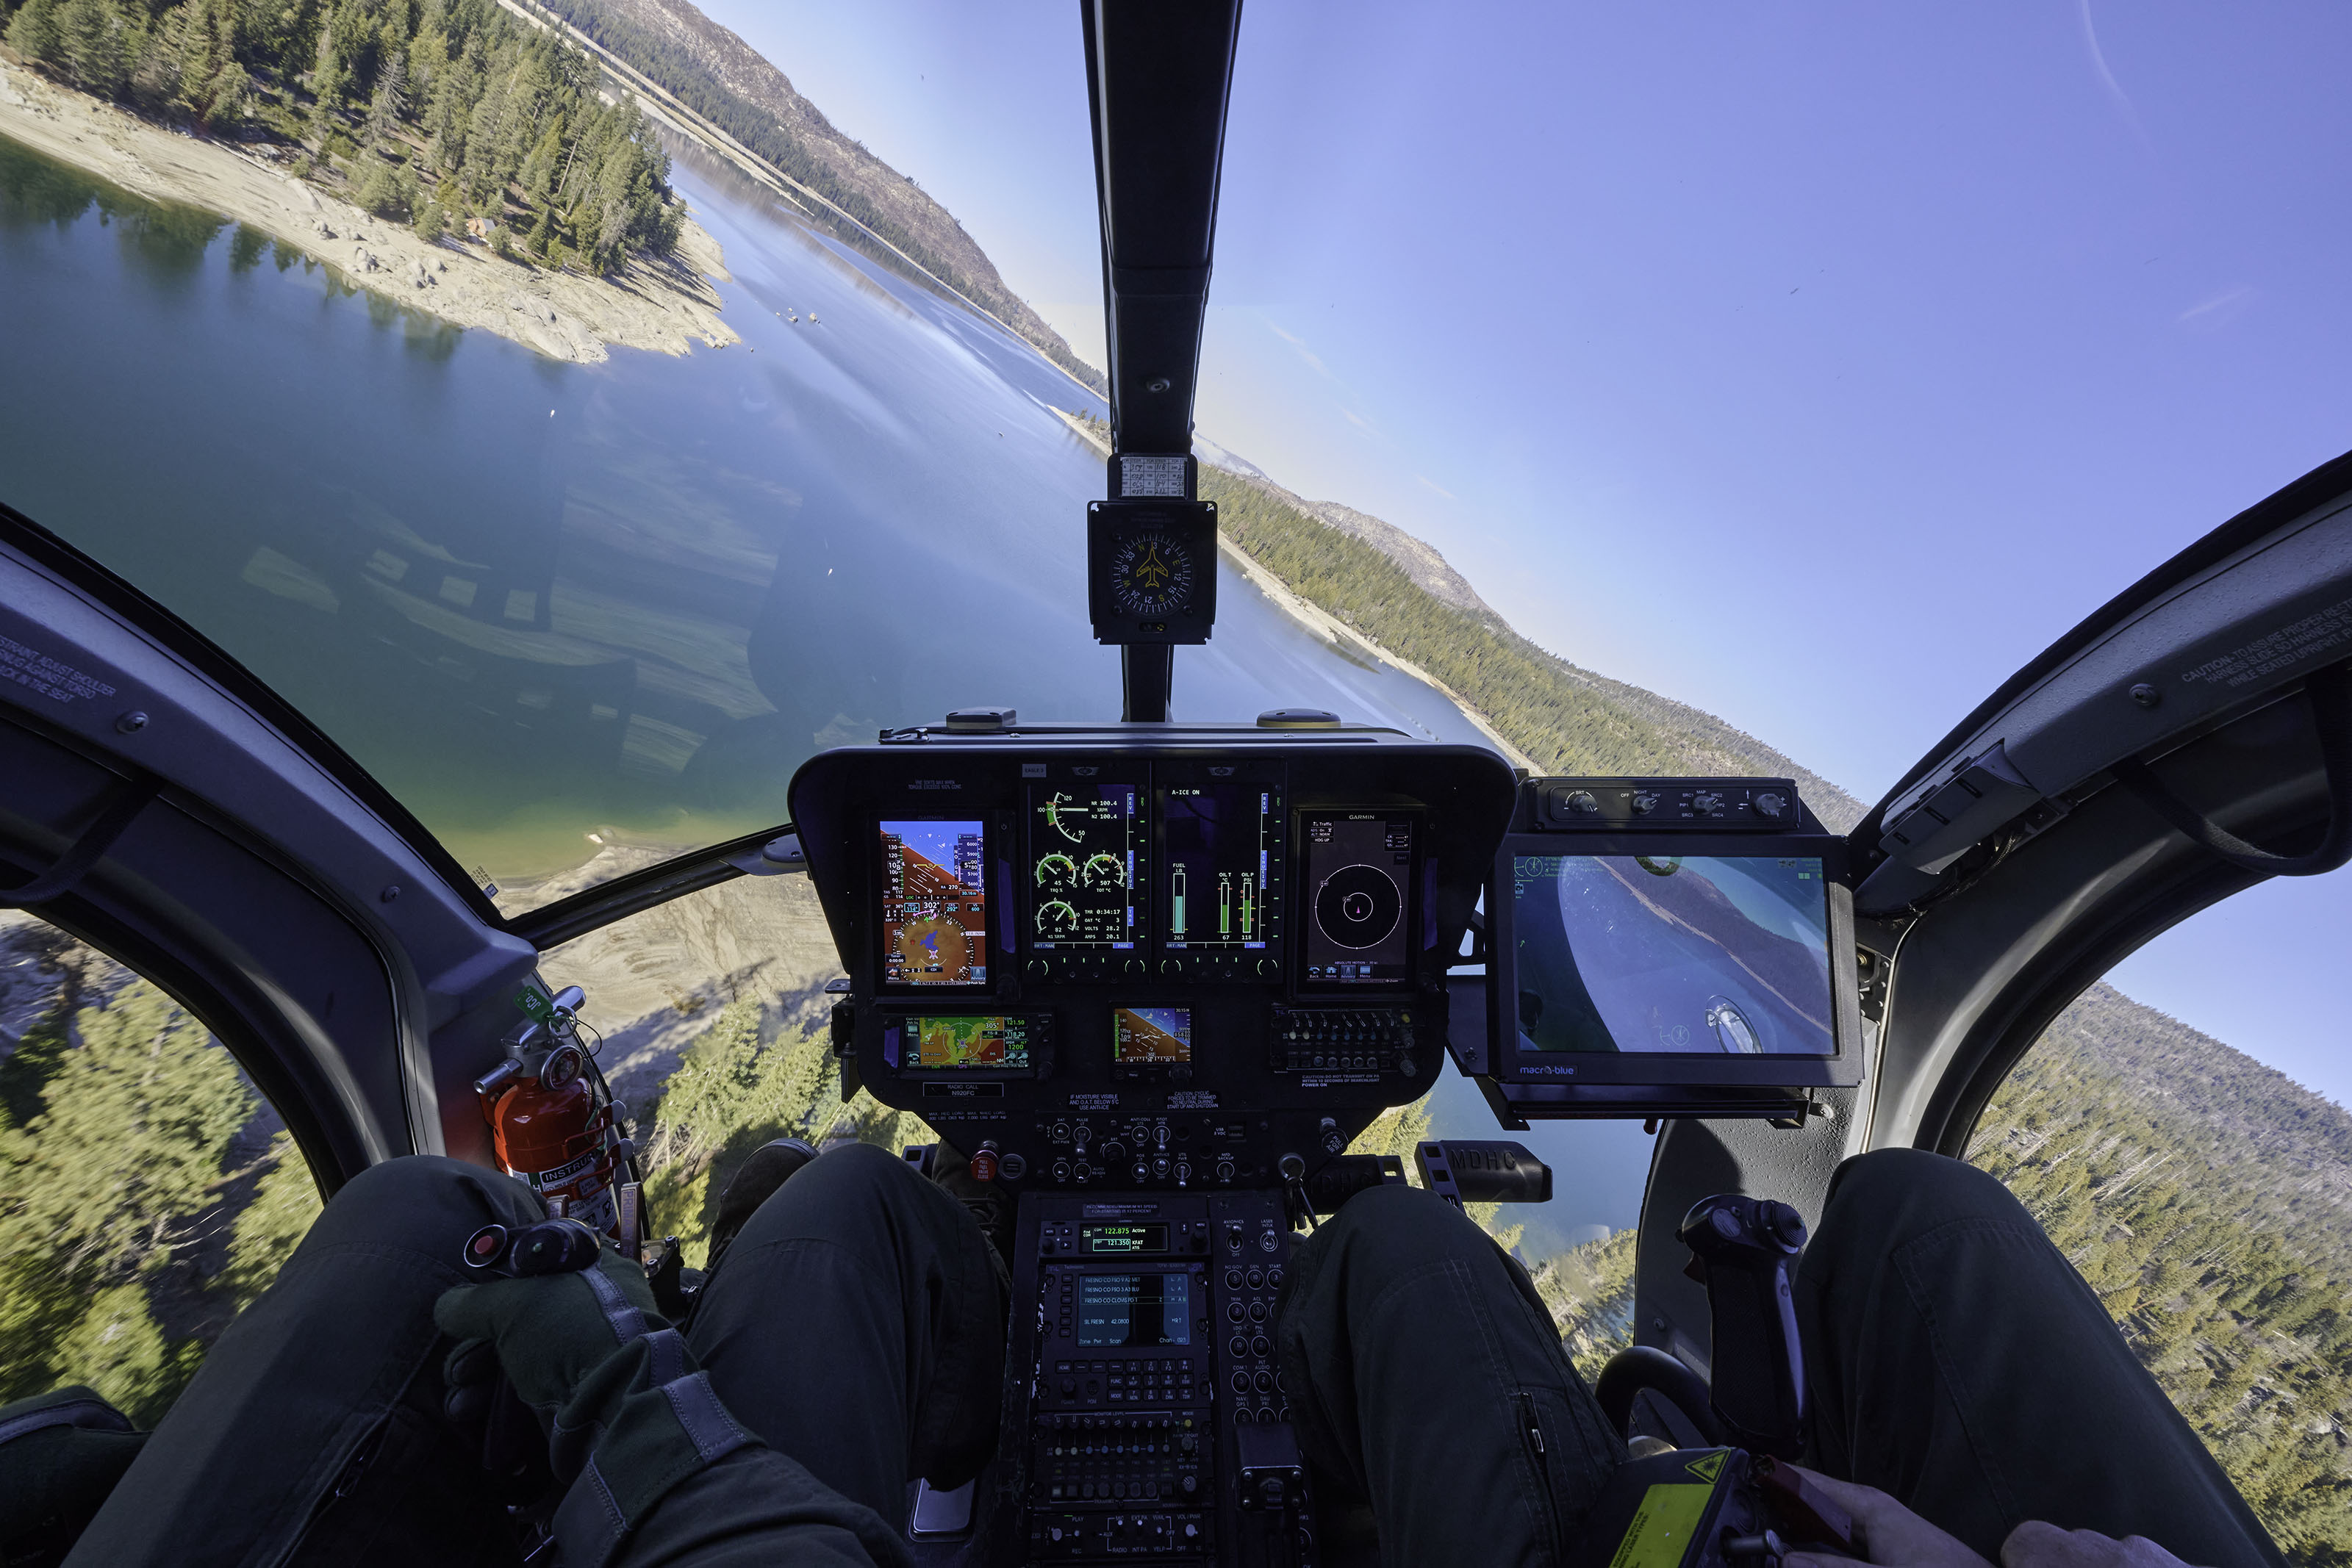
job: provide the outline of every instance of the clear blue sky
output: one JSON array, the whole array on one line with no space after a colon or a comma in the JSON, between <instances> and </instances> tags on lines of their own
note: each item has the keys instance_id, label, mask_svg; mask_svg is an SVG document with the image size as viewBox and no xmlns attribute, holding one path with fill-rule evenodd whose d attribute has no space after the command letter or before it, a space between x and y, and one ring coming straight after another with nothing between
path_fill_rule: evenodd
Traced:
<instances>
[{"instance_id":1,"label":"clear blue sky","mask_svg":"<svg viewBox=\"0 0 2352 1568\"><path fill-rule=\"evenodd\" d=\"M2096 604L2224 518L2351 444L2352 102L2337 78L2352 50L2352 9L2042 1L2001 6L1257 4L1244 9L1199 429L1300 492L1380 514L1437 545L1518 628L1565 657L1720 714L1872 800L1990 687ZM1100 363L1099 267L1076 7L1046 2L982 8L943 0L709 0L831 118L938 197L1077 350ZM2352 925L2352 884L2342 876L2251 894L2167 936L2117 972L2126 989L2349 1102L2352 1072L2329 978Z\"/></svg>"}]
</instances>

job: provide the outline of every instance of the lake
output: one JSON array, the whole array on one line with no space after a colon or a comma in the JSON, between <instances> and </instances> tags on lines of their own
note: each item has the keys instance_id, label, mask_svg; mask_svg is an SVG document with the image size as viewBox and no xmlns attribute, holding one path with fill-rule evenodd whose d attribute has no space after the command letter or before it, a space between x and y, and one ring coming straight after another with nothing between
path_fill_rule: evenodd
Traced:
<instances>
[{"instance_id":1,"label":"lake","mask_svg":"<svg viewBox=\"0 0 2352 1568\"><path fill-rule=\"evenodd\" d=\"M674 181L727 256L726 317L744 344L677 358L620 349L603 365L560 364L487 333L461 331L349 285L334 268L205 213L144 203L0 139L0 498L72 541L196 625L310 716L487 880L532 879L586 860L589 834L672 845L714 841L782 821L791 772L814 751L973 704L1013 704L1026 719L1109 720L1118 713L1118 655L1091 641L1083 584L1085 503L1104 492L1103 461L1054 411L1105 414L1103 402L1010 334L812 231L730 168L680 155ZM1244 720L1270 706L1311 706L1448 741L1483 738L1441 694L1393 669L1366 669L1286 613L1223 564L1214 641L1177 654L1177 716ZM1526 1137L1559 1167L1559 1197L1530 1225L1529 1253L1634 1221L1648 1145L1636 1126L1559 1127ZM1441 1134L1495 1135L1475 1091L1448 1070L1433 1103Z\"/></svg>"}]
</instances>

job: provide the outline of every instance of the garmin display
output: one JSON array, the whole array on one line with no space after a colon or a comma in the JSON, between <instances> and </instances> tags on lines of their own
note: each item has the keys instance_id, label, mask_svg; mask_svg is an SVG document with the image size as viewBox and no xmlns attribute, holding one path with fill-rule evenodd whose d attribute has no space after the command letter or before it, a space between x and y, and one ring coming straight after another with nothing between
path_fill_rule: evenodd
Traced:
<instances>
[{"instance_id":1,"label":"garmin display","mask_svg":"<svg viewBox=\"0 0 2352 1568\"><path fill-rule=\"evenodd\" d=\"M1162 797L1166 852L1162 893L1164 946L1171 950L1265 950L1278 937L1283 866L1280 793L1274 786L1255 782L1228 781L1169 787Z\"/></svg>"},{"instance_id":2,"label":"garmin display","mask_svg":"<svg viewBox=\"0 0 2352 1568\"><path fill-rule=\"evenodd\" d=\"M1154 1255L1168 1252L1169 1228L1166 1223L1139 1224L1089 1224L1079 1228L1079 1250L1082 1255Z\"/></svg>"},{"instance_id":3,"label":"garmin display","mask_svg":"<svg viewBox=\"0 0 2352 1568\"><path fill-rule=\"evenodd\" d=\"M1513 855L1509 897L1516 967L1515 1014L1521 1051L1721 1053L1739 1055L1835 1055L1831 989L1828 893L1822 857L1799 855L1523 854Z\"/></svg>"},{"instance_id":4,"label":"garmin display","mask_svg":"<svg viewBox=\"0 0 2352 1568\"><path fill-rule=\"evenodd\" d=\"M1124 1068L1189 1065L1192 1060L1192 1009L1184 1008L1119 1008L1113 1010L1113 1064Z\"/></svg>"},{"instance_id":5,"label":"garmin display","mask_svg":"<svg viewBox=\"0 0 2352 1568\"><path fill-rule=\"evenodd\" d=\"M1410 816L1382 811L1309 815L1304 821L1304 894L1307 909L1301 956L1308 987L1401 986L1411 979L1410 909L1415 828Z\"/></svg>"},{"instance_id":6,"label":"garmin display","mask_svg":"<svg viewBox=\"0 0 2352 1568\"><path fill-rule=\"evenodd\" d=\"M1028 807L1031 913L1029 940L1034 950L1133 950L1148 936L1148 905L1140 891L1148 880L1150 840L1147 790L1136 783L1091 783L1031 786Z\"/></svg>"},{"instance_id":7,"label":"garmin display","mask_svg":"<svg viewBox=\"0 0 2352 1568\"><path fill-rule=\"evenodd\" d=\"M901 1067L920 1071L988 1070L1020 1071L1031 1067L1029 1020L1013 1015L956 1015L908 1018L902 1026Z\"/></svg>"},{"instance_id":8,"label":"garmin display","mask_svg":"<svg viewBox=\"0 0 2352 1568\"><path fill-rule=\"evenodd\" d=\"M967 819L882 820L878 831L883 860L881 908L882 985L889 988L985 986L988 977L985 828L982 821Z\"/></svg>"}]
</instances>

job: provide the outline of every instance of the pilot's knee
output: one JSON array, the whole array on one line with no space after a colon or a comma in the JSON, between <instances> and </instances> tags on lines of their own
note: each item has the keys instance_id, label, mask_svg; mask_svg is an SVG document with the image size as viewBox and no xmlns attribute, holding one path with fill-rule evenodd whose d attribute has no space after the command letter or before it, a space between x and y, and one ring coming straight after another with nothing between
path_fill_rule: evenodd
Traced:
<instances>
[{"instance_id":1,"label":"pilot's knee","mask_svg":"<svg viewBox=\"0 0 2352 1568\"><path fill-rule=\"evenodd\" d=\"M1818 1232L1817 1246L1824 1249L1876 1255L1925 1233L1958 1221L1979 1220L2033 1223L2022 1206L1998 1179L1963 1161L1923 1149L1892 1148L1870 1152L1843 1162L1832 1178Z\"/></svg>"},{"instance_id":2,"label":"pilot's knee","mask_svg":"<svg viewBox=\"0 0 2352 1568\"><path fill-rule=\"evenodd\" d=\"M1421 1263L1448 1253L1485 1256L1496 1250L1490 1239L1460 1209L1423 1189L1398 1185L1385 1185L1362 1191L1349 1198L1337 1215L1316 1230L1301 1250L1298 1265L1302 1270L1328 1257L1346 1254L1351 1268L1380 1270Z\"/></svg>"},{"instance_id":3,"label":"pilot's knee","mask_svg":"<svg viewBox=\"0 0 2352 1568\"><path fill-rule=\"evenodd\" d=\"M871 1230L881 1216L916 1203L949 1201L903 1159L879 1145L860 1143L834 1146L791 1175L746 1228L747 1240L756 1228L762 1239L772 1231L803 1237L838 1233L853 1237Z\"/></svg>"},{"instance_id":4,"label":"pilot's knee","mask_svg":"<svg viewBox=\"0 0 2352 1568\"><path fill-rule=\"evenodd\" d=\"M413 1247L428 1252L454 1247L484 1223L530 1224L542 1214L527 1186L499 1172L456 1159L436 1155L404 1155L377 1163L351 1178L327 1204L305 1242L321 1245L355 1242Z\"/></svg>"}]
</instances>

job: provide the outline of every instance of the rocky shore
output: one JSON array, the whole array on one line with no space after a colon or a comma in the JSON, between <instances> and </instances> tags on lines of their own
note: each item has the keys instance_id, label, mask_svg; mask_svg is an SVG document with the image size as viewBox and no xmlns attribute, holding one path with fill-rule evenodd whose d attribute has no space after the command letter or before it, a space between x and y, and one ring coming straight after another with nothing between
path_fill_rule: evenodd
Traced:
<instances>
[{"instance_id":1,"label":"rocky shore","mask_svg":"<svg viewBox=\"0 0 2352 1568\"><path fill-rule=\"evenodd\" d=\"M116 107L51 83L31 69L0 60L0 135L152 200L194 205L222 214L332 266L357 286L455 324L491 331L552 359L574 362L602 362L614 345L675 354L740 341L719 313L723 304L712 279L728 279L719 246L688 216L674 256L658 262L639 257L616 277L603 279L499 258L479 243L448 239L428 242L401 225L373 216L274 165L262 149L204 139L148 122Z\"/></svg>"}]
</instances>

